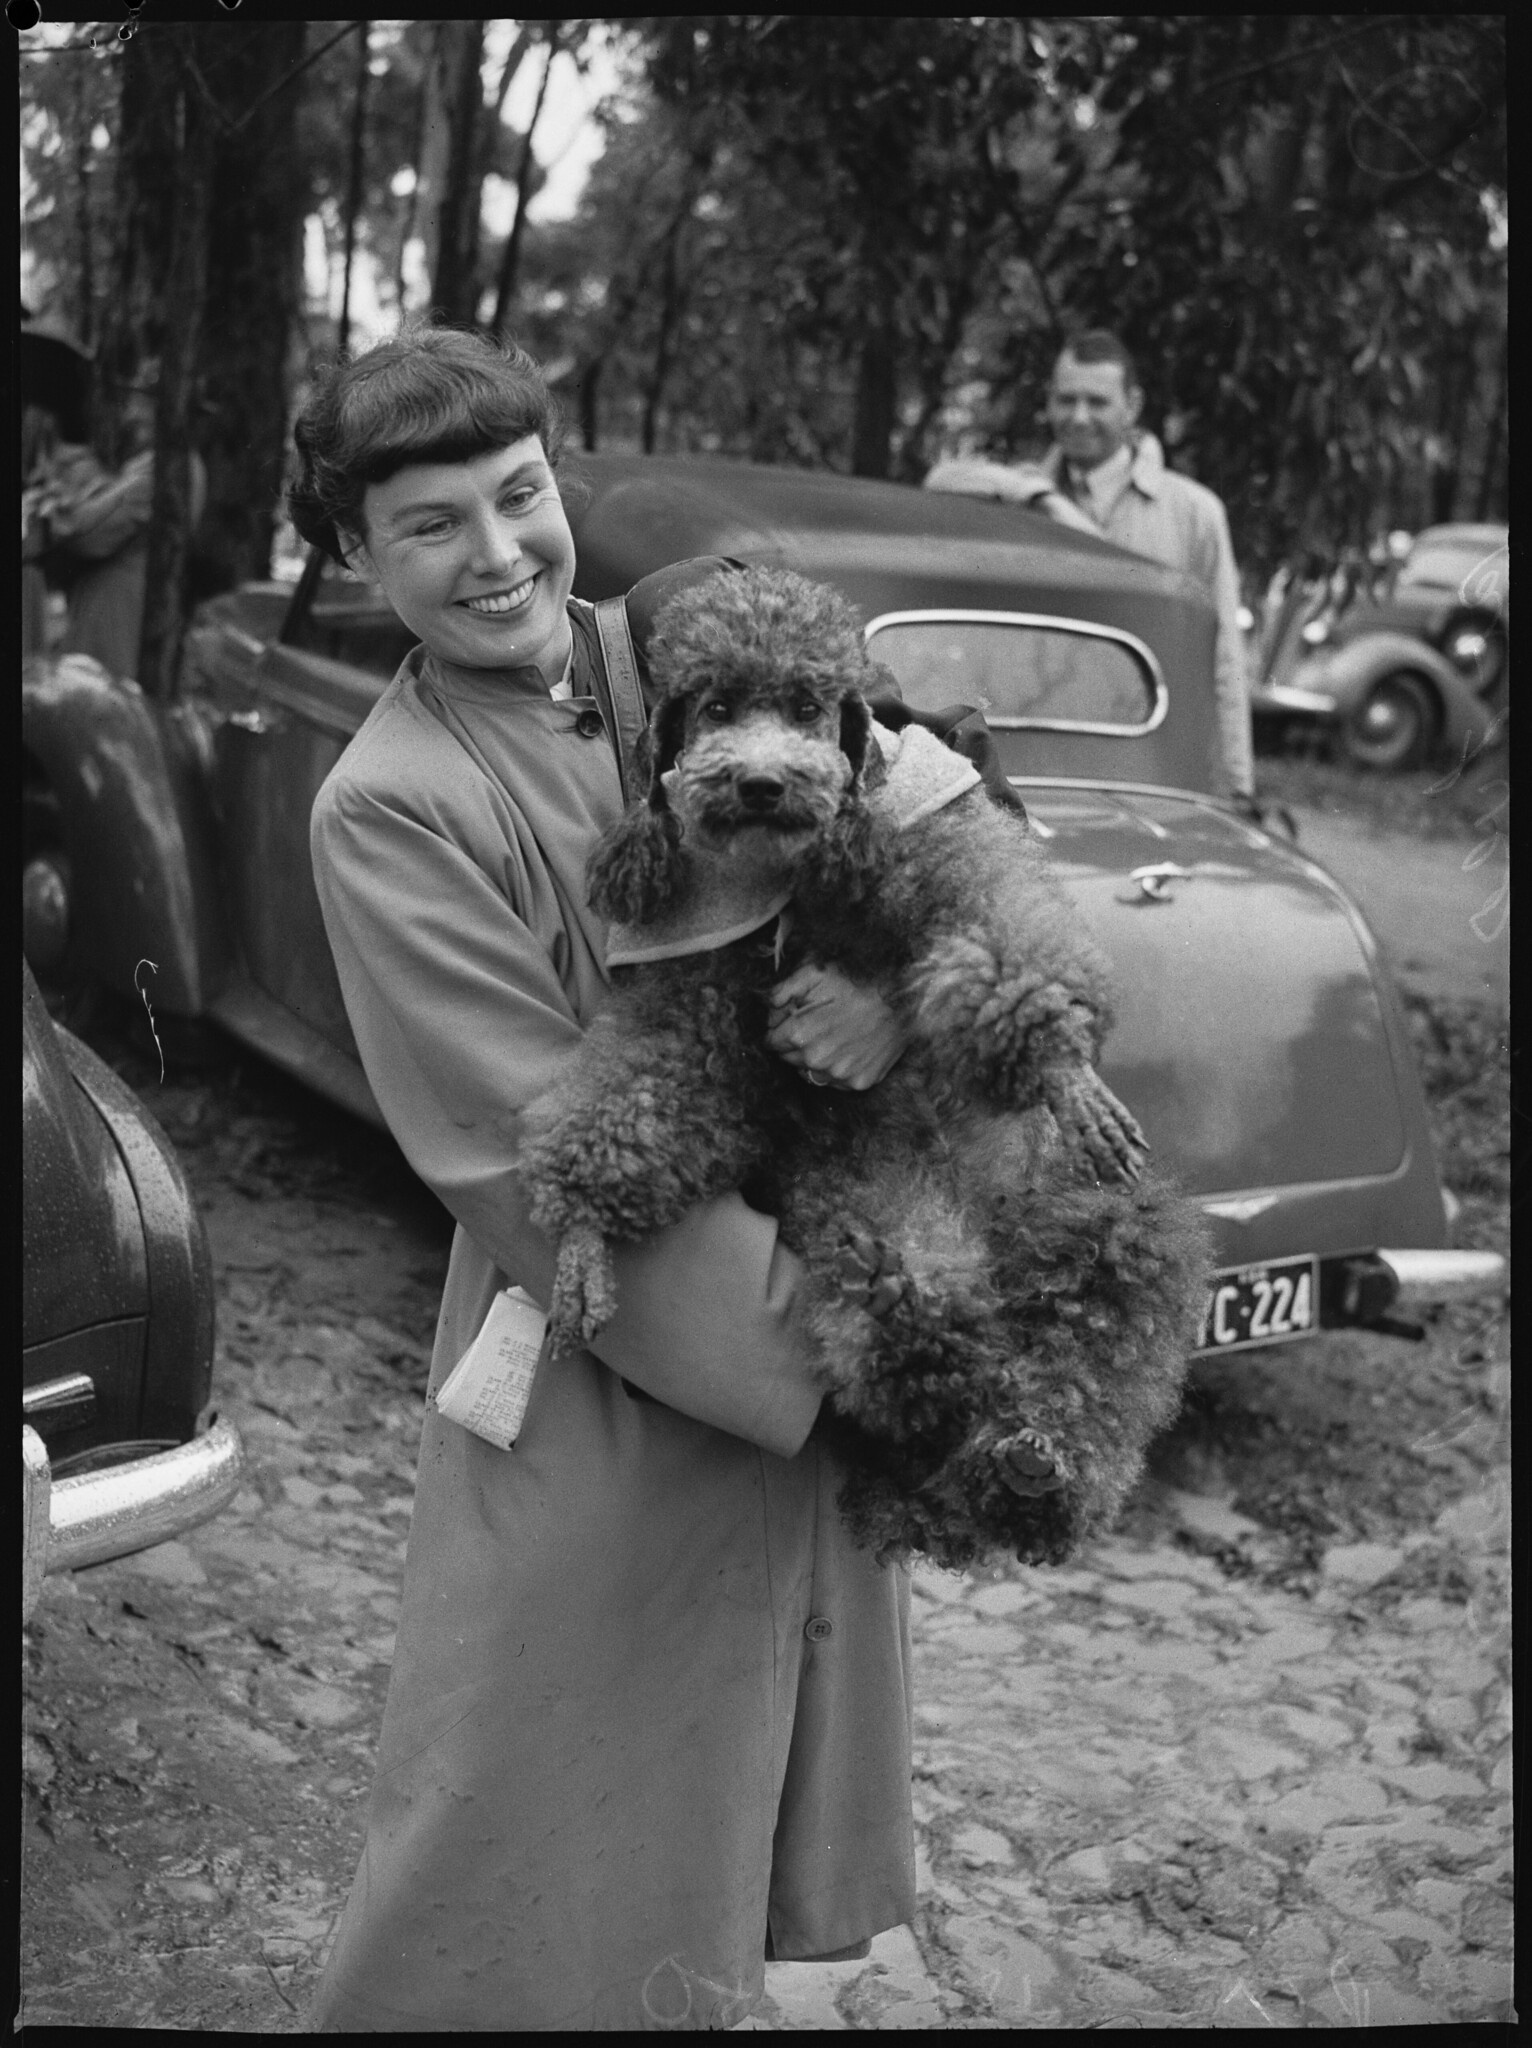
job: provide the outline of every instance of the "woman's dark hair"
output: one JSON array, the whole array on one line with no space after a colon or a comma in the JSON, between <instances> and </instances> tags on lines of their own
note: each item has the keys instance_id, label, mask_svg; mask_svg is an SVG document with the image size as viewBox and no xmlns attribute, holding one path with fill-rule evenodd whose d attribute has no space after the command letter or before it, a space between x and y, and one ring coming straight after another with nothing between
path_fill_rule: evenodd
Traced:
<instances>
[{"instance_id":1,"label":"woman's dark hair","mask_svg":"<svg viewBox=\"0 0 1532 2048\"><path fill-rule=\"evenodd\" d=\"M438 326L411 329L331 368L293 426L300 471L288 491L288 508L299 535L343 563L339 532L363 533L362 505L366 489L411 464L465 462L536 435L553 465L564 440L564 425L536 361L514 344L503 344L471 331Z\"/></svg>"}]
</instances>

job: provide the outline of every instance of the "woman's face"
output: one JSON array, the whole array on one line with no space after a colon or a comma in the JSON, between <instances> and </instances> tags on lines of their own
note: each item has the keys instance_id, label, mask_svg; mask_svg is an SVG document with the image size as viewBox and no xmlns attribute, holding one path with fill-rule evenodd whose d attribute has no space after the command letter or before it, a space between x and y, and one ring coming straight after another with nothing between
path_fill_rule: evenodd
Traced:
<instances>
[{"instance_id":1,"label":"woman's face","mask_svg":"<svg viewBox=\"0 0 1532 2048\"><path fill-rule=\"evenodd\" d=\"M463 463L414 463L366 490L363 505L365 533L347 546L353 568L377 581L402 620L437 656L472 668L537 667L550 685L559 679L571 644L566 608L575 569L574 545L559 493L539 438L533 436Z\"/></svg>"}]
</instances>

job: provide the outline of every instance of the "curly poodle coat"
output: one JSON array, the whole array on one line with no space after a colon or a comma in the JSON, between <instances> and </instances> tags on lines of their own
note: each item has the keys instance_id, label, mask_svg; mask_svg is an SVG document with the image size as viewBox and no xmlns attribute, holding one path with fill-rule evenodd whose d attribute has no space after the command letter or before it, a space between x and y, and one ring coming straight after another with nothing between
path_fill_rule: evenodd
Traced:
<instances>
[{"instance_id":1,"label":"curly poodle coat","mask_svg":"<svg viewBox=\"0 0 1532 2048\"><path fill-rule=\"evenodd\" d=\"M1107 969L1022 816L993 805L980 787L903 815L862 688L873 680L854 615L836 594L786 572L755 570L721 575L676 596L657 618L649 665L660 690L646 742L648 792L600 842L588 867L592 904L631 935L683 939L612 973L612 994L559 1084L528 1118L523 1160L536 1219L561 1242L552 1324L560 1345L589 1340L615 1307L609 1241L638 1240L730 1188L773 1215L805 1265L804 1314L829 1394L818 1427L844 1466L840 1506L856 1536L884 1558L919 1551L949 1566L1008 1549L1025 1562L1060 1561L1112 1519L1140 1470L1148 1440L1175 1412L1210 1265L1201 1215L1145 1163L1143 1135L1092 1065L1111 1020ZM772 986L806 960L888 988L911 1033L907 1053L878 1085L862 1092L819 1088L765 1046ZM741 935L713 943L717 902L746 900L771 913Z\"/></svg>"}]
</instances>

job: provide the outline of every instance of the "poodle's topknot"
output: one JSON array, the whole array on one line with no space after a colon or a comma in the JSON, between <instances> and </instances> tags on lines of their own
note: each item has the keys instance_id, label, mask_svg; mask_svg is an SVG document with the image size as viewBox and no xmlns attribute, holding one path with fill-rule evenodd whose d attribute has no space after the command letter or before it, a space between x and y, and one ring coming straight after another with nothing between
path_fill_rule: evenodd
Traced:
<instances>
[{"instance_id":1,"label":"poodle's topknot","mask_svg":"<svg viewBox=\"0 0 1532 2048\"><path fill-rule=\"evenodd\" d=\"M705 684L727 678L748 686L778 682L787 676L826 688L859 688L868 679L861 629L853 609L836 591L786 570L756 568L722 572L670 597L657 613L649 652L650 668L666 697L687 696Z\"/></svg>"}]
</instances>

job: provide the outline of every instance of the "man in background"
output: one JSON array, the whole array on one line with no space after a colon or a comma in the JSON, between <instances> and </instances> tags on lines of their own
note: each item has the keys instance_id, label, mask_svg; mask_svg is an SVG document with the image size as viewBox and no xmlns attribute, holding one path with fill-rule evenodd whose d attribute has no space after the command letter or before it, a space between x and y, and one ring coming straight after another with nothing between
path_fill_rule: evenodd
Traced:
<instances>
[{"instance_id":1,"label":"man in background","mask_svg":"<svg viewBox=\"0 0 1532 2048\"><path fill-rule=\"evenodd\" d=\"M1167 468L1158 438L1137 426L1144 396L1133 357L1119 337L1098 328L1067 341L1054 366L1046 410L1055 443L1038 464L1008 465L973 459L940 461L925 478L925 488L1000 499L1021 504L1187 573L1207 592L1217 609L1216 698L1221 756L1231 795L1253 795L1253 752L1243 641L1238 619L1239 585L1224 505L1211 490Z\"/></svg>"}]
</instances>

